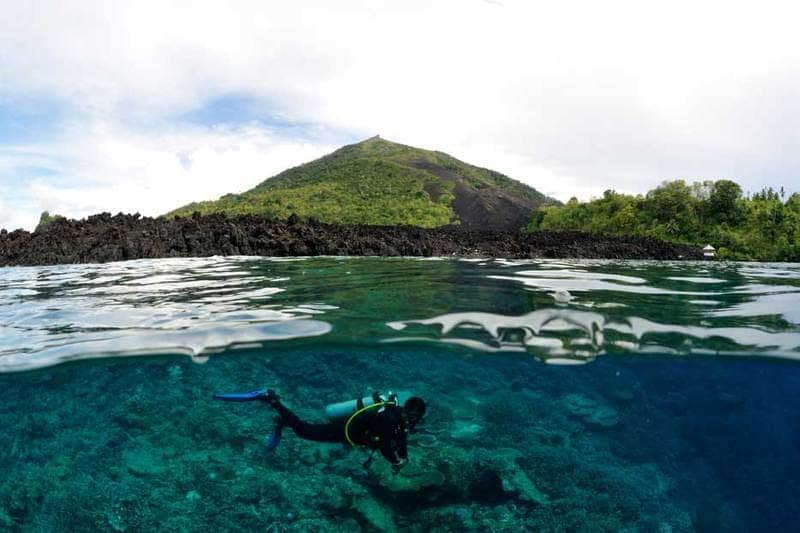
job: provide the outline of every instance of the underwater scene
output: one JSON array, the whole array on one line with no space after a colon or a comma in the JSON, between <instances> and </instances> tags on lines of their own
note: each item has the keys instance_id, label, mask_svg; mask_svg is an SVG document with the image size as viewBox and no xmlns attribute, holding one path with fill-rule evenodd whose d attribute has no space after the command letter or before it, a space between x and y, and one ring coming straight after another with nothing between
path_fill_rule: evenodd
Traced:
<instances>
[{"instance_id":1,"label":"underwater scene","mask_svg":"<svg viewBox=\"0 0 800 533\"><path fill-rule=\"evenodd\" d=\"M388 531L586 531L797 531L800 499L800 265L747 263L371 258L297 258L217 257L0 269L0 531ZM390 391L425 399L426 417L408 434L407 463L400 468L363 447L301 439L287 426L276 444L275 411L263 401L219 401L214 394L274 389L284 404L306 422L326 422L326 406Z\"/></svg>"}]
</instances>

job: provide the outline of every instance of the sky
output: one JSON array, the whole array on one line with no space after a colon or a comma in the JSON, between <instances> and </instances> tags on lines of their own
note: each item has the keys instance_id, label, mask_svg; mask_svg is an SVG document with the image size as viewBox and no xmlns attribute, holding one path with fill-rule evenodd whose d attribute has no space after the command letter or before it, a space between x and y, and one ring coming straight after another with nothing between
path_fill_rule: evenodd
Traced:
<instances>
[{"instance_id":1,"label":"sky","mask_svg":"<svg viewBox=\"0 0 800 533\"><path fill-rule=\"evenodd\" d=\"M0 227L33 229L44 210L78 219L104 210L156 216L187 203L247 190L276 173L374 135L405 144L444 151L464 161L497 170L562 200L600 196L605 189L641 194L667 180L735 179L748 192L770 186L800 192L800 40L795 29L800 11L792 2L630 1L398 0L274 1L36 1L0 0Z\"/></svg>"}]
</instances>

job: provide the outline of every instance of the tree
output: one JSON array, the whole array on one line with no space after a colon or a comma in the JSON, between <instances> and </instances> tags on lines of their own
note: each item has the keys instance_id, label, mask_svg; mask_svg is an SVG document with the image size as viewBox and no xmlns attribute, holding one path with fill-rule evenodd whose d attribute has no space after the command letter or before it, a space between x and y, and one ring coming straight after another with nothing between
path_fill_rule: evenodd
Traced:
<instances>
[{"instance_id":1,"label":"tree","mask_svg":"<svg viewBox=\"0 0 800 533\"><path fill-rule=\"evenodd\" d=\"M747 260L800 260L800 191L793 194L784 202L785 192L766 187L749 198L743 197L741 186L730 180L706 181L689 186L682 180L663 183L644 197L635 197L608 190L601 197L582 204L573 198L565 206L550 206L534 212L529 229L573 230L622 235L648 235L667 240L688 243L701 246L710 243L717 247L720 257Z\"/></svg>"},{"instance_id":2,"label":"tree","mask_svg":"<svg viewBox=\"0 0 800 533\"><path fill-rule=\"evenodd\" d=\"M35 230L36 231L44 228L48 225L54 222L61 220L65 220L65 217L58 215L50 215L49 211L46 210L41 213L39 222Z\"/></svg>"},{"instance_id":3,"label":"tree","mask_svg":"<svg viewBox=\"0 0 800 533\"><path fill-rule=\"evenodd\" d=\"M742 197L742 190L740 186L734 182L729 180L719 180L713 183L707 205L707 220L717 222L724 222L733 225L741 223L743 214L739 202Z\"/></svg>"},{"instance_id":4,"label":"tree","mask_svg":"<svg viewBox=\"0 0 800 533\"><path fill-rule=\"evenodd\" d=\"M687 186L684 180L676 180L669 182L665 182L657 188L648 192L644 201L644 214L651 222L651 227L657 235L661 231L674 238L695 236L700 226L696 208L698 203L693 194L691 188Z\"/></svg>"}]
</instances>

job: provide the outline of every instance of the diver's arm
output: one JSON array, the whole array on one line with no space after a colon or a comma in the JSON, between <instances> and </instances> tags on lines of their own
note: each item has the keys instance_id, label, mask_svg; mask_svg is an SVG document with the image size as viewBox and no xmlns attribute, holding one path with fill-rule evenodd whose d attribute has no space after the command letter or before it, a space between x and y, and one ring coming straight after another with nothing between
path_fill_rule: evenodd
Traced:
<instances>
[{"instance_id":1,"label":"diver's arm","mask_svg":"<svg viewBox=\"0 0 800 533\"><path fill-rule=\"evenodd\" d=\"M379 450L386 460L391 463L393 472L397 473L408 461L407 457L402 457L397 453L396 448L391 441L385 441L380 444Z\"/></svg>"},{"instance_id":2,"label":"diver's arm","mask_svg":"<svg viewBox=\"0 0 800 533\"><path fill-rule=\"evenodd\" d=\"M399 463L400 461L389 442L384 441L380 445L379 449L384 458L388 461L394 465Z\"/></svg>"}]
</instances>

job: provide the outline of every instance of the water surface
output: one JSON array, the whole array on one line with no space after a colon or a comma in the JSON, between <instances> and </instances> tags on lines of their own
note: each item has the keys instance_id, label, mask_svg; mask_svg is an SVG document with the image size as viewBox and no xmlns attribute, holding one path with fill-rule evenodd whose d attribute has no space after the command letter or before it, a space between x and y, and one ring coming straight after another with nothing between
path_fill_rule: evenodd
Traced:
<instances>
[{"instance_id":1,"label":"water surface","mask_svg":"<svg viewBox=\"0 0 800 533\"><path fill-rule=\"evenodd\" d=\"M24 530L183 530L362 531L565 530L698 531L792 529L800 504L793 481L800 478L800 264L765 264L356 258L206 258L0 269L0 469L0 527ZM375 390L411 390L429 400L430 413L423 432L413 437L410 466L396 477L378 460L365 470L363 452L301 441L288 434L274 455L262 448L272 415L261 405L214 404L209 395L217 390L246 390L271 385L304 417L320 419L324 405Z\"/></svg>"}]
</instances>

